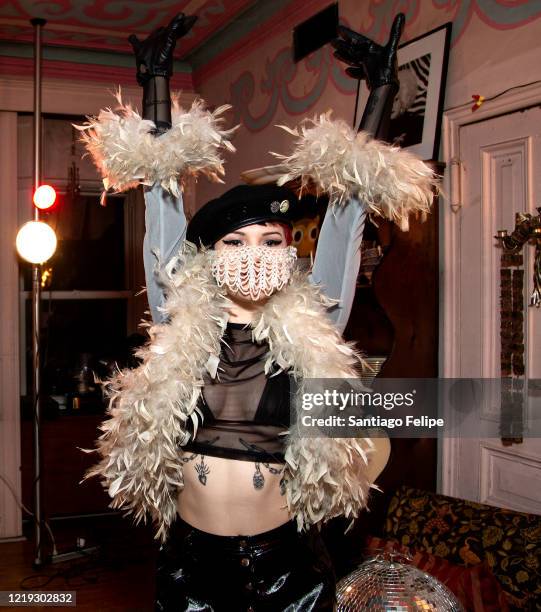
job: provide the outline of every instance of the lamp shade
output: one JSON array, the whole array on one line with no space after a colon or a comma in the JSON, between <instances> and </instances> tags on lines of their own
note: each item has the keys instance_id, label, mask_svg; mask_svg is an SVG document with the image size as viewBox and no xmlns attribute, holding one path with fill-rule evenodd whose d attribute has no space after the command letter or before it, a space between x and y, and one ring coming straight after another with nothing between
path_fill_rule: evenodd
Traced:
<instances>
[{"instance_id":1,"label":"lamp shade","mask_svg":"<svg viewBox=\"0 0 541 612\"><path fill-rule=\"evenodd\" d=\"M16 238L16 247L20 256L27 261L34 264L40 264L45 262L54 254L57 244L57 240L55 232L48 224L38 221L30 221L23 225L19 231Z\"/></svg>"}]
</instances>

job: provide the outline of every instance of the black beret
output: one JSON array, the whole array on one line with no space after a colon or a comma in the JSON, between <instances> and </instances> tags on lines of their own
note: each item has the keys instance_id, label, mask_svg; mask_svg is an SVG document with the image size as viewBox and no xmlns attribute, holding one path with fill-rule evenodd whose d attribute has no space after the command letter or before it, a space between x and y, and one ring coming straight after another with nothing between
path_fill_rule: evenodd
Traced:
<instances>
[{"instance_id":1,"label":"black beret","mask_svg":"<svg viewBox=\"0 0 541 612\"><path fill-rule=\"evenodd\" d=\"M272 185L240 185L231 189L218 198L208 202L198 210L189 223L187 229L187 240L196 244L210 247L226 234L248 225L264 222L278 222L292 225L292 219L298 204L296 196L288 188Z\"/></svg>"}]
</instances>

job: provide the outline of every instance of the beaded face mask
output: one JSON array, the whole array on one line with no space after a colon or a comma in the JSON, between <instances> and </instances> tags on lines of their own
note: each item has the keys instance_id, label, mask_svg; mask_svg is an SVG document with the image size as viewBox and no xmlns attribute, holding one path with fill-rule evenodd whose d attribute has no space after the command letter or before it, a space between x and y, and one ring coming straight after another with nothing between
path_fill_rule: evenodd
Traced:
<instances>
[{"instance_id":1,"label":"beaded face mask","mask_svg":"<svg viewBox=\"0 0 541 612\"><path fill-rule=\"evenodd\" d=\"M218 251L213 252L212 267L212 273L219 286L225 285L233 292L238 293L254 301L270 296L274 292L282 289L289 280L296 261L296 248L291 246L283 248L264 246L243 246L239 247L226 247Z\"/></svg>"}]
</instances>

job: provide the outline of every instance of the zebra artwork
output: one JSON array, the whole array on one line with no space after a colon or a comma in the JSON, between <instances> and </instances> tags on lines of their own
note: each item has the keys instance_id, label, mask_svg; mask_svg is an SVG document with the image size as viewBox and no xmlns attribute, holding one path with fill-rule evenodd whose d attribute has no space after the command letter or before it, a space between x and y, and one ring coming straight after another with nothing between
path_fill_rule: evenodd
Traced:
<instances>
[{"instance_id":1,"label":"zebra artwork","mask_svg":"<svg viewBox=\"0 0 541 612\"><path fill-rule=\"evenodd\" d=\"M421 143L423 139L423 131L427 98L427 94L430 72L431 54L429 53L399 66L399 73L400 89L394 101L391 117L389 139L392 143L403 147L407 147Z\"/></svg>"}]
</instances>

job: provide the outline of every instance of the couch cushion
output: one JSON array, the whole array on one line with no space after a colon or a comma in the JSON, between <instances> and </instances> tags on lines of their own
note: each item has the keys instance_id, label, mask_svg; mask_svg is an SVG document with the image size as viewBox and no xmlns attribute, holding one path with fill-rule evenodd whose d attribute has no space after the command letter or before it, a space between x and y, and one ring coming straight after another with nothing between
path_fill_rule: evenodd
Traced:
<instances>
[{"instance_id":1,"label":"couch cushion","mask_svg":"<svg viewBox=\"0 0 541 612\"><path fill-rule=\"evenodd\" d=\"M508 600L516 606L531 609L541 609L541 540L541 517L458 499L403 486L394 495L389 506L384 529L386 536L398 540L401 544L442 557L453 563L471 567L485 561L502 586L508 596Z\"/></svg>"}]
</instances>

